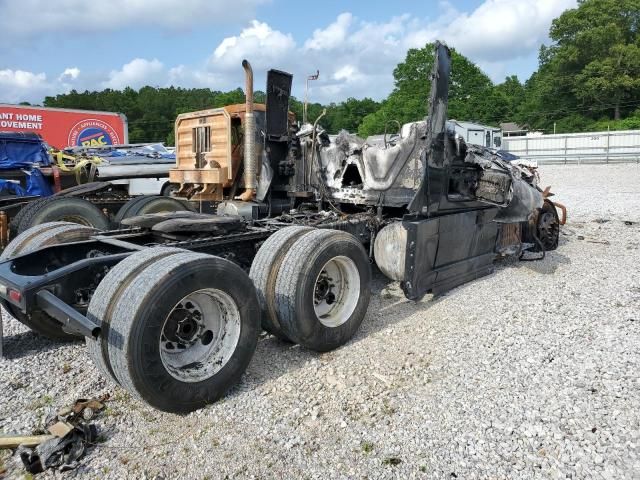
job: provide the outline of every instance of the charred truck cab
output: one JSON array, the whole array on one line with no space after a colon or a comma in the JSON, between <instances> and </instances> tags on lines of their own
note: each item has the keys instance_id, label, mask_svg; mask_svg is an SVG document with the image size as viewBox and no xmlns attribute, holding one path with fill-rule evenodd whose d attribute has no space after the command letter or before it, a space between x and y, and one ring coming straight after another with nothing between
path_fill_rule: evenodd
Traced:
<instances>
[{"instance_id":1,"label":"charred truck cab","mask_svg":"<svg viewBox=\"0 0 640 480\"><path fill-rule=\"evenodd\" d=\"M539 189L535 169L505 161L484 147L467 144L446 121L450 59L447 46L436 44L427 118L402 127L400 136L363 139L344 131L332 138L321 127L321 118L299 127L288 109L292 75L274 69L268 72L266 105L253 105L253 73L247 60L242 63L246 76L247 104L183 114L176 119L177 163L170 180L179 185L174 195L188 202L192 209L122 217L117 229L102 232L86 226L60 222L38 225L16 237L2 254L0 265L0 299L6 311L41 335L62 339L84 336L90 355L103 376L156 408L173 412L192 411L218 399L244 372L254 352L261 328L280 338L320 352L343 346L355 333L366 315L370 296L371 260L389 278L399 282L409 300L439 293L491 272L496 256L550 251L557 248L560 220L548 191Z\"/></svg>"}]
</instances>

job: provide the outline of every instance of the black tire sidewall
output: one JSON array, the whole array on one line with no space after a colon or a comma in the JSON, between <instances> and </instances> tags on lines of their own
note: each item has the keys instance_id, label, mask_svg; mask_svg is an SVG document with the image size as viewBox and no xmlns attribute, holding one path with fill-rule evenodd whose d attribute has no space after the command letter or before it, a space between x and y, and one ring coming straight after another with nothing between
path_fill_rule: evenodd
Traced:
<instances>
[{"instance_id":1,"label":"black tire sidewall","mask_svg":"<svg viewBox=\"0 0 640 480\"><path fill-rule=\"evenodd\" d=\"M38 224L56 221L70 221L65 219L76 217L84 220L91 226L99 230L108 230L109 226L108 219L97 207L87 200L71 197L61 197L55 198L41 206L38 212L31 216L25 217L19 226L19 233L27 229Z\"/></svg>"},{"instance_id":2,"label":"black tire sidewall","mask_svg":"<svg viewBox=\"0 0 640 480\"><path fill-rule=\"evenodd\" d=\"M553 240L553 245L545 245L545 250L549 251L557 249L559 243L559 239L560 223L558 214L556 209L554 205L549 201L545 200L542 208L540 214L541 215L548 213L552 215L555 221L556 225L556 234Z\"/></svg>"},{"instance_id":3,"label":"black tire sidewall","mask_svg":"<svg viewBox=\"0 0 640 480\"><path fill-rule=\"evenodd\" d=\"M129 212L133 210L138 204L144 201L148 201L154 198L160 198L154 195L155 196L142 196L131 199L128 201L119 209L114 218L114 224L119 225L122 220L131 216L133 216Z\"/></svg>"},{"instance_id":4,"label":"black tire sidewall","mask_svg":"<svg viewBox=\"0 0 640 480\"><path fill-rule=\"evenodd\" d=\"M133 210L135 210L135 214L130 214L129 217L133 216L156 213L175 211L189 211L189 208L182 202L171 197L164 196L160 196L143 204L142 203L136 206Z\"/></svg>"},{"instance_id":5,"label":"black tire sidewall","mask_svg":"<svg viewBox=\"0 0 640 480\"><path fill-rule=\"evenodd\" d=\"M160 195L166 197L171 198L173 192L179 190L179 184L176 184L168 182L162 187Z\"/></svg>"},{"instance_id":6,"label":"black tire sidewall","mask_svg":"<svg viewBox=\"0 0 640 480\"><path fill-rule=\"evenodd\" d=\"M41 208L48 203L54 200L55 197L44 197L36 200L22 207L18 213L11 219L9 226L10 237L12 240L20 234L31 227L26 226L31 222L25 219L33 217L39 210ZM25 224L21 229L21 224Z\"/></svg>"},{"instance_id":7,"label":"black tire sidewall","mask_svg":"<svg viewBox=\"0 0 640 480\"><path fill-rule=\"evenodd\" d=\"M300 272L299 281L300 288L296 289L295 306L296 316L295 320L296 330L295 340L307 347L319 351L326 351L331 350L347 342L355 334L367 312L370 296L371 268L368 258L360 245L356 242L348 242L331 239L329 245L319 251L311 258L305 260L305 265ZM356 265L360 278L360 289L358 302L353 312L347 321L338 327L328 327L322 324L315 313L314 304L314 295L316 279L326 263L337 256L344 256L350 258Z\"/></svg>"},{"instance_id":8,"label":"black tire sidewall","mask_svg":"<svg viewBox=\"0 0 640 480\"><path fill-rule=\"evenodd\" d=\"M155 195L153 196L144 196L132 199L120 208L114 219L115 226L120 226L122 221L128 218L150 213L157 213L167 211L194 211L188 204L172 197ZM156 209L158 205L161 205L165 208Z\"/></svg>"},{"instance_id":9,"label":"black tire sidewall","mask_svg":"<svg viewBox=\"0 0 640 480\"><path fill-rule=\"evenodd\" d=\"M260 329L260 311L255 290L247 275L238 267L221 258L219 263L215 265L194 262L166 276L164 282L143 300L133 319L128 342L130 355L128 366L132 381L137 391L149 404L161 410L177 413L188 412L213 402L222 396L240 377L247 367L254 353ZM187 383L174 378L165 368L160 357L160 336L165 319L176 304L191 292L206 288L217 288L230 295L237 304L241 320L240 334L236 349L225 366L211 378L199 382Z\"/></svg>"}]
</instances>

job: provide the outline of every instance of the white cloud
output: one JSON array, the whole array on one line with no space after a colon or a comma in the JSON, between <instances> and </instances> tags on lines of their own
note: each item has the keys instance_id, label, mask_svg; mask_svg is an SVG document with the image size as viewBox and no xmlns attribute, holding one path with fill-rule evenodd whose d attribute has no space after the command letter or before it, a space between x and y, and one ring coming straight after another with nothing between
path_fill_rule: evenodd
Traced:
<instances>
[{"instance_id":1,"label":"white cloud","mask_svg":"<svg viewBox=\"0 0 640 480\"><path fill-rule=\"evenodd\" d=\"M356 81L362 76L358 69L352 65L348 64L335 71L332 77L336 80L349 82Z\"/></svg>"},{"instance_id":2,"label":"white cloud","mask_svg":"<svg viewBox=\"0 0 640 480\"><path fill-rule=\"evenodd\" d=\"M156 59L150 60L140 58L136 58L123 66L121 70L114 70L110 72L108 81L103 82L103 87L107 88L120 89L127 87L138 88L147 85L155 86L158 85L164 85L166 77L163 63Z\"/></svg>"},{"instance_id":3,"label":"white cloud","mask_svg":"<svg viewBox=\"0 0 640 480\"><path fill-rule=\"evenodd\" d=\"M295 49L296 44L291 34L285 34L271 28L268 24L253 20L249 26L242 30L238 36L224 38L214 51L210 59L210 65L212 69L224 69L237 68L244 58L250 59L253 68L264 68L280 61Z\"/></svg>"},{"instance_id":4,"label":"white cloud","mask_svg":"<svg viewBox=\"0 0 640 480\"><path fill-rule=\"evenodd\" d=\"M66 82L75 80L79 77L80 73L80 69L76 67L69 67L71 68L66 68L62 74L58 77L58 80L62 82Z\"/></svg>"},{"instance_id":5,"label":"white cloud","mask_svg":"<svg viewBox=\"0 0 640 480\"><path fill-rule=\"evenodd\" d=\"M538 49L539 45L547 40L549 29L552 19L560 15L563 11L576 6L576 0L487 0L470 14L460 13L446 28L438 32L460 51L476 60L496 61L514 58Z\"/></svg>"},{"instance_id":6,"label":"white cloud","mask_svg":"<svg viewBox=\"0 0 640 480\"><path fill-rule=\"evenodd\" d=\"M33 88L45 83L46 79L46 73L41 73L35 74L31 72L19 70L4 69L6 70L0 70L0 82L3 86L22 88Z\"/></svg>"},{"instance_id":7,"label":"white cloud","mask_svg":"<svg viewBox=\"0 0 640 480\"><path fill-rule=\"evenodd\" d=\"M314 30L312 37L305 42L304 47L307 50L315 50L319 51L324 50L330 50L339 46L344 42L347 36L348 31L353 19L352 13L345 12L347 13L341 13L334 22L324 29L318 29Z\"/></svg>"},{"instance_id":8,"label":"white cloud","mask_svg":"<svg viewBox=\"0 0 640 480\"><path fill-rule=\"evenodd\" d=\"M59 32L62 25L73 25L74 36L81 32L110 31L130 27L141 27L148 26L172 30L181 30L204 24L227 24L233 21L243 21L253 17L257 5L261 4L265 0L234 0L233 8L229 8L229 2L225 0L114 0L93 2L89 4L84 0L23 0L19 1L5 0L0 3L0 29L6 38L17 37L34 37L50 32Z\"/></svg>"},{"instance_id":9,"label":"white cloud","mask_svg":"<svg viewBox=\"0 0 640 480\"><path fill-rule=\"evenodd\" d=\"M0 70L0 100L15 99L23 92L23 99L42 100L42 92L60 92L75 88L138 88L144 85L163 86L207 87L222 90L243 86L242 58L249 59L254 69L256 89L262 89L267 68L276 68L294 73L293 94L302 99L306 75L320 71L319 80L310 83L310 99L321 102L340 101L350 96L383 99L393 88L393 68L406 57L407 48L418 48L435 39L443 40L476 63L495 81L500 81L507 74L534 68L539 46L546 41L551 21L565 9L575 6L577 0L486 0L472 12L460 12L447 0L440 3L437 18L426 19L407 14L392 17L385 21L365 21L346 11L324 27L315 29L308 37L295 40L292 34L275 29L264 21L252 20L237 34L222 39L208 57L195 64L166 65L158 59L137 58L108 73L70 67L50 83L45 75L17 70ZM109 10L122 11L120 24L124 25L136 16L128 12L137 11L137 22L177 27L197 12L209 14L223 4L219 1L181 0L179 9L168 8L178 3L171 0L159 0L149 7L150 0L128 0L126 9L117 7L126 0L115 0L109 4ZM70 6L81 0L60 0L55 10L72 16ZM268 0L237 0L232 10ZM0 7L0 15L11 7L15 2L3 2ZM55 9L44 6L43 16ZM101 10L107 2L102 2L95 7ZM147 8L144 15L140 14L143 3ZM37 0L24 0L29 6ZM1 28L6 19L0 19ZM175 13L177 17L168 20Z\"/></svg>"},{"instance_id":10,"label":"white cloud","mask_svg":"<svg viewBox=\"0 0 640 480\"><path fill-rule=\"evenodd\" d=\"M31 99L32 92L39 96L40 101L48 92L50 87L47 82L47 78L45 73L36 73L20 70L5 69L0 71L0 90L2 94L0 101L11 103L17 103L26 99Z\"/></svg>"},{"instance_id":11,"label":"white cloud","mask_svg":"<svg viewBox=\"0 0 640 480\"><path fill-rule=\"evenodd\" d=\"M169 70L167 84L172 85L188 87L209 88L216 89L218 84L222 82L224 77L216 73L208 71L204 69L196 68L191 68L184 65L179 65Z\"/></svg>"},{"instance_id":12,"label":"white cloud","mask_svg":"<svg viewBox=\"0 0 640 480\"><path fill-rule=\"evenodd\" d=\"M299 77L317 68L321 71L320 80L312 83L311 98L320 101L341 100L348 96L384 98L393 87L393 68L406 57L406 49L423 47L427 43L438 39L443 40L476 63L495 81L501 81L509 72L509 66L515 64L536 66L538 47L548 40L548 32L552 20L568 8L576 7L576 0L487 0L471 12L460 12L450 2L440 2L438 18L426 19L407 14L392 17L386 22L361 21L348 13L342 14L324 29L316 29L305 43L303 52L298 53L298 65L294 66Z\"/></svg>"}]
</instances>

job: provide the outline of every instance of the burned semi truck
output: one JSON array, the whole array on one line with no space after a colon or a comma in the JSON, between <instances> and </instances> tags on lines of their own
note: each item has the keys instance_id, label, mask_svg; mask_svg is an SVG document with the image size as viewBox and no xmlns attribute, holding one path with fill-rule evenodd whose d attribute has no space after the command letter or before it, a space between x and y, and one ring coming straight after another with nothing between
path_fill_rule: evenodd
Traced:
<instances>
[{"instance_id":1,"label":"burned semi truck","mask_svg":"<svg viewBox=\"0 0 640 480\"><path fill-rule=\"evenodd\" d=\"M343 132L333 139L321 128L321 119L299 126L288 109L292 75L276 70L268 71L266 105L254 105L252 71L245 60L247 104L183 114L176 121L177 160L170 179L180 186L174 195L188 200L194 211L167 212L124 218L119 230L103 231L62 221L39 225L17 236L4 252L0 268L0 299L6 311L35 331L53 338L86 337L88 352L103 376L154 407L169 412L189 412L216 400L239 379L254 354L261 328L282 339L320 352L344 345L356 333L369 307L372 260L384 275L400 284L407 298L416 300L428 293L437 294L491 272L497 255L550 251L557 247L560 219L547 191L538 187L536 173L503 160L482 147L469 145L446 124L450 55L446 45L436 44L427 118L404 127L402 136L377 142Z\"/></svg>"}]
</instances>

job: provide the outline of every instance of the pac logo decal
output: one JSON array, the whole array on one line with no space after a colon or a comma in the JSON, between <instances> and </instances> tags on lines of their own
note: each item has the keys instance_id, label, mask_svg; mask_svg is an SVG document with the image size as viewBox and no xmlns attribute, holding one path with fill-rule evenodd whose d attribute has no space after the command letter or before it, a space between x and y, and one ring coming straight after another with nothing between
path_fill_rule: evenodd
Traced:
<instances>
[{"instance_id":1,"label":"pac logo decal","mask_svg":"<svg viewBox=\"0 0 640 480\"><path fill-rule=\"evenodd\" d=\"M107 145L121 144L118 134L110 125L103 121L98 119L85 119L74 125L70 131L68 139L68 146L96 147Z\"/></svg>"}]
</instances>

